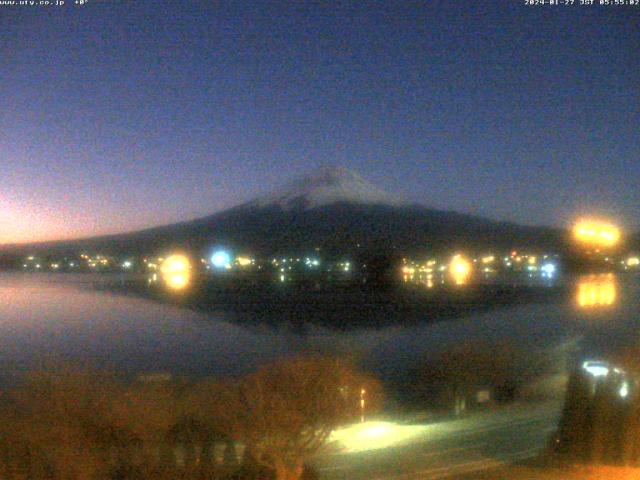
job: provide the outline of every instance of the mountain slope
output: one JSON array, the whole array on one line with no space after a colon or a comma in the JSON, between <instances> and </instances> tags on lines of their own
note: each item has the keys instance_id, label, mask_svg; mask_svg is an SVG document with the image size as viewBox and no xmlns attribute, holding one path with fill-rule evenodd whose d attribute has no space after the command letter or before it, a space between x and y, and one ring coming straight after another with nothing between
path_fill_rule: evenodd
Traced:
<instances>
[{"instance_id":1,"label":"mountain slope","mask_svg":"<svg viewBox=\"0 0 640 480\"><path fill-rule=\"evenodd\" d=\"M497 222L474 216L430 209L419 205L411 205L382 191L356 174L344 169L323 169L318 172L295 180L276 191L234 208L195 220L121 235L21 247L22 252L42 250L77 252L81 249L109 253L147 253L179 248L205 253L216 245L225 245L235 249L263 255L298 252L309 252L320 247L325 254L354 254L366 251L393 250L404 253L437 249L448 250L455 248L512 248L535 247L559 252L563 247L563 232L557 229L529 227Z\"/></svg>"}]
</instances>

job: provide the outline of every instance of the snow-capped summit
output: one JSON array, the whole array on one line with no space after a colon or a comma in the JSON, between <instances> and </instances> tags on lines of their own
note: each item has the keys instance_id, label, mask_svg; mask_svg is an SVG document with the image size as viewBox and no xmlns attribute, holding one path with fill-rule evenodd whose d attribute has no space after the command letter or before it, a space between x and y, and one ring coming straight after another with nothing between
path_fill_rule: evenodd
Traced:
<instances>
[{"instance_id":1,"label":"snow-capped summit","mask_svg":"<svg viewBox=\"0 0 640 480\"><path fill-rule=\"evenodd\" d=\"M356 173L343 167L325 167L317 171L292 180L279 189L255 200L251 204L261 206L277 205L284 209L289 209L298 207L313 208L340 202L371 204L399 205L403 203L401 199L393 196L375 186Z\"/></svg>"}]
</instances>

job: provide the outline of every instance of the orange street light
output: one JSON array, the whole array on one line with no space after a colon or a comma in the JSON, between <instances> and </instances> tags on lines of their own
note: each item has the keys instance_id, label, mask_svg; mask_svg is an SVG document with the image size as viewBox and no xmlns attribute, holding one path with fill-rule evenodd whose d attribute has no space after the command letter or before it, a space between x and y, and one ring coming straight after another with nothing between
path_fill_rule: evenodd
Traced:
<instances>
[{"instance_id":1,"label":"orange street light","mask_svg":"<svg viewBox=\"0 0 640 480\"><path fill-rule=\"evenodd\" d=\"M189 285L191 277L191 266L189 258L181 254L173 254L165 259L162 264L160 269L162 276L162 278L168 287L173 290L183 290Z\"/></svg>"}]
</instances>

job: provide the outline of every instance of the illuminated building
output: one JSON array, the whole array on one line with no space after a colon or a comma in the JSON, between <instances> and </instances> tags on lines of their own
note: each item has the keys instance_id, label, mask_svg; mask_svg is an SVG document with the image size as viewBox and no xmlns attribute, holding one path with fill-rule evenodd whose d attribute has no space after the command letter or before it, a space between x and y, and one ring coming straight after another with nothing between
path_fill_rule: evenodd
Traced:
<instances>
[{"instance_id":1,"label":"illuminated building","mask_svg":"<svg viewBox=\"0 0 640 480\"><path fill-rule=\"evenodd\" d=\"M609 248L613 247L619 243L621 235L619 228L614 225L608 223L595 220L584 219L577 222L573 229L573 234L574 238L578 243L588 247L599 248Z\"/></svg>"}]
</instances>

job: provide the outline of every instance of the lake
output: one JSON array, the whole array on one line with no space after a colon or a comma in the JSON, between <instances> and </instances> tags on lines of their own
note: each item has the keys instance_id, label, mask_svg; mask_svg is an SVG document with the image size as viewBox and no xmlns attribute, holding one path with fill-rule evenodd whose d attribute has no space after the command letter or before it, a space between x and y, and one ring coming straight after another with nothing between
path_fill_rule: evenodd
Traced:
<instances>
[{"instance_id":1,"label":"lake","mask_svg":"<svg viewBox=\"0 0 640 480\"><path fill-rule=\"evenodd\" d=\"M564 345L578 345L583 352L596 356L617 345L637 341L640 283L637 276L592 275L567 279L569 296L532 304L501 306L462 318L433 322L428 319L418 324L336 331L317 325L276 326L237 324L223 314L201 313L149 299L97 290L91 287L113 279L87 274L2 273L0 277L0 360L2 381L11 381L19 373L51 361L63 361L99 368L111 368L131 374L164 372L189 376L241 374L280 356L306 351L350 353L356 355L364 367L387 380L414 366L425 357L462 341L488 343L508 339L525 348L553 348Z\"/></svg>"}]
</instances>

